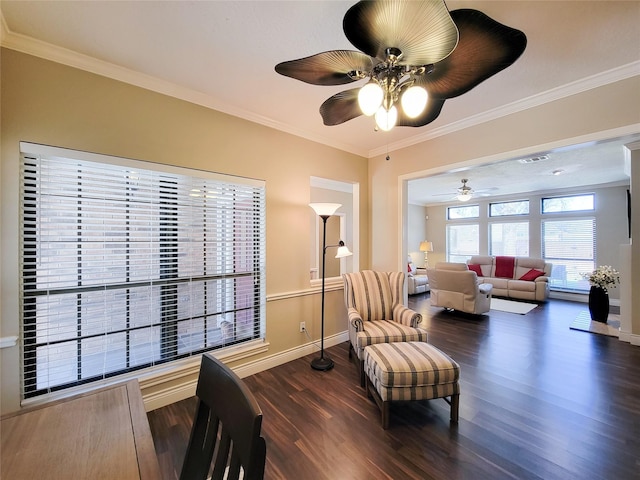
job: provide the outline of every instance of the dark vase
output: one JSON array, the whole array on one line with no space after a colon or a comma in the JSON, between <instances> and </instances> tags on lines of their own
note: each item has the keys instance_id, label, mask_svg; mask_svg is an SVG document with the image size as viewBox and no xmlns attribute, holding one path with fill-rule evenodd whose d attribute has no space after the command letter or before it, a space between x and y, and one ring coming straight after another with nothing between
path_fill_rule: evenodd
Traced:
<instances>
[{"instance_id":1,"label":"dark vase","mask_svg":"<svg viewBox=\"0 0 640 480\"><path fill-rule=\"evenodd\" d=\"M592 320L606 323L607 321L609 310L609 297L607 292L602 288L595 286L591 286L590 290L588 303L590 315Z\"/></svg>"}]
</instances>

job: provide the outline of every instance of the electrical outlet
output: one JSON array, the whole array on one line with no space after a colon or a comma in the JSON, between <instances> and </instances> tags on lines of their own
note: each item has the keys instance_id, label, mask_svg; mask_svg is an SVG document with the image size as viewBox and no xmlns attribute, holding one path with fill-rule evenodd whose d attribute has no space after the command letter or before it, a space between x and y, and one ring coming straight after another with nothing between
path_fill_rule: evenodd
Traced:
<instances>
[{"instance_id":1,"label":"electrical outlet","mask_svg":"<svg viewBox=\"0 0 640 480\"><path fill-rule=\"evenodd\" d=\"M305 322L300 322L299 328L299 332L304 332L306 329Z\"/></svg>"}]
</instances>

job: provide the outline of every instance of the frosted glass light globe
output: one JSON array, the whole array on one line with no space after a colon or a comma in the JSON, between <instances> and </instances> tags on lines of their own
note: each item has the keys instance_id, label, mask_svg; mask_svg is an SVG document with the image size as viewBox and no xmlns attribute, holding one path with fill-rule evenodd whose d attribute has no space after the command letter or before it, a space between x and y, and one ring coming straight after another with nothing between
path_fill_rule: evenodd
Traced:
<instances>
[{"instance_id":1,"label":"frosted glass light globe","mask_svg":"<svg viewBox=\"0 0 640 480\"><path fill-rule=\"evenodd\" d=\"M423 87L417 86L412 86L404 92L401 98L401 102L404 113L411 118L415 118L421 114L426 106L428 98L428 93Z\"/></svg>"},{"instance_id":2,"label":"frosted glass light globe","mask_svg":"<svg viewBox=\"0 0 640 480\"><path fill-rule=\"evenodd\" d=\"M388 111L383 107L381 106L376 113L375 116L376 123L379 128L384 131L388 131L392 129L396 124L397 120L397 110L395 106L391 106L391 107Z\"/></svg>"},{"instance_id":3,"label":"frosted glass light globe","mask_svg":"<svg viewBox=\"0 0 640 480\"><path fill-rule=\"evenodd\" d=\"M376 82L370 82L365 85L359 90L358 97L358 103L363 114L367 116L371 116L374 115L381 105L383 98L383 90Z\"/></svg>"}]
</instances>

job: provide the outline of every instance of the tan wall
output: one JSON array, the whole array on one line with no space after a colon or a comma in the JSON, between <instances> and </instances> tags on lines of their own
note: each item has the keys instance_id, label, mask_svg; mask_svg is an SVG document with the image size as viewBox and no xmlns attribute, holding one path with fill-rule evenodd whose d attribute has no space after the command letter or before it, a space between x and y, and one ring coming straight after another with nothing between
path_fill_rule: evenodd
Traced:
<instances>
[{"instance_id":1,"label":"tan wall","mask_svg":"<svg viewBox=\"0 0 640 480\"><path fill-rule=\"evenodd\" d=\"M407 235L407 246L408 254L416 267L423 267L425 263L425 253L419 250L421 242L426 240L431 241L432 236L430 232L427 228L428 223L426 219L427 209L423 206L409 204L407 208L407 224L408 228ZM431 252L429 252L429 258L431 261Z\"/></svg>"},{"instance_id":2,"label":"tan wall","mask_svg":"<svg viewBox=\"0 0 640 480\"><path fill-rule=\"evenodd\" d=\"M360 266L367 267L368 209L367 173L368 163L366 159L209 109L89 73L3 48L1 58L1 145L2 177L1 208L2 215L0 324L2 337L19 334L18 275L18 231L8 231L7 225L17 225L19 140L136 159L262 179L266 180L267 252L267 297L285 292L294 294L267 303L267 337L271 349L261 356L271 355L308 343L306 337L298 331L298 324L303 319L315 339L319 338L320 307L318 294L304 295L309 288L309 245L312 240L309 225L310 176L314 176L360 184L362 199L360 213ZM17 409L19 400L20 360L18 347L1 349L1 388L2 414ZM347 330L341 290L327 294L326 336Z\"/></svg>"},{"instance_id":3,"label":"tan wall","mask_svg":"<svg viewBox=\"0 0 640 480\"><path fill-rule=\"evenodd\" d=\"M567 145L573 139L605 139L620 131L640 132L640 75L594 89L430 140L416 145L392 152L390 161L385 160L386 153L370 160L369 170L371 217L371 265L373 269L394 269L402 267L408 246L402 244L406 235L401 229L406 225L407 213L402 201L403 191L401 179L406 179L419 172L435 173L465 165L485 163L538 152L547 148ZM640 241L633 244L634 258L640 258ZM640 325L635 321L633 333L640 336ZM439 261L439 252L434 252L433 261ZM632 291L640 291L640 284L633 287ZM396 231L397 235L386 234Z\"/></svg>"}]
</instances>

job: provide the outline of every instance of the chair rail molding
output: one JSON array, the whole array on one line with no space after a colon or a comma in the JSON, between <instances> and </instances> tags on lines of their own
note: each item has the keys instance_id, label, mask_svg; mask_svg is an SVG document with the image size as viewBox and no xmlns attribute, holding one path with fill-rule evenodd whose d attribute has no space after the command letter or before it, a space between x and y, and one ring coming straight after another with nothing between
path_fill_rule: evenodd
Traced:
<instances>
[{"instance_id":1,"label":"chair rail molding","mask_svg":"<svg viewBox=\"0 0 640 480\"><path fill-rule=\"evenodd\" d=\"M5 337L0 337L0 349L13 347L17 345L18 336L9 336Z\"/></svg>"}]
</instances>

